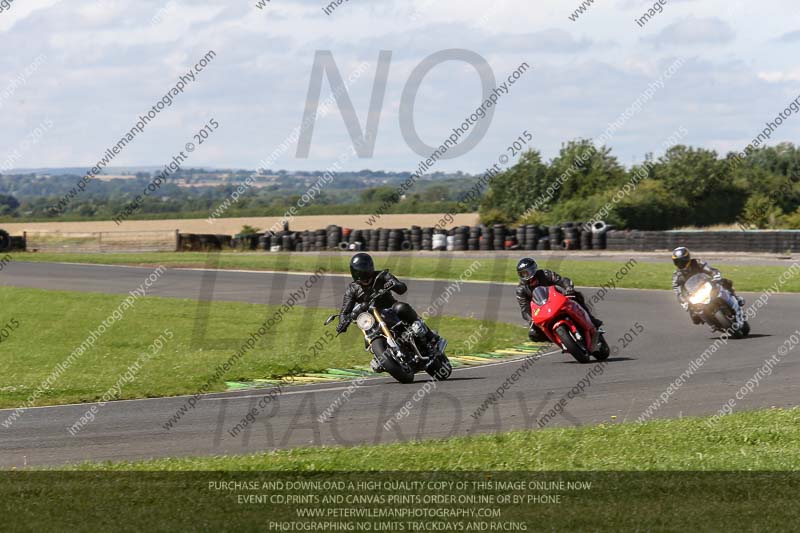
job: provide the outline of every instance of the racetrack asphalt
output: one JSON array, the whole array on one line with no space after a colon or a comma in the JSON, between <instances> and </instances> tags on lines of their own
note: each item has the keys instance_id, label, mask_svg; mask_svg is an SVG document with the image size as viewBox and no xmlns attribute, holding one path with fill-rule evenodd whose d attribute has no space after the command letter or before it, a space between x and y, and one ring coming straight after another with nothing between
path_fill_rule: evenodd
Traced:
<instances>
[{"instance_id":1,"label":"racetrack asphalt","mask_svg":"<svg viewBox=\"0 0 800 533\"><path fill-rule=\"evenodd\" d=\"M633 422L661 395L669 400L652 413L653 418L716 414L729 399L736 399L736 410L795 405L800 368L796 351L780 357L780 363L740 400L735 395L798 328L799 294L774 294L751 321L752 337L715 343L720 347L670 395L667 388L719 337L704 326L693 326L669 291L619 289L608 292L596 312L605 321L608 340L617 353L605 364L578 364L568 355L552 351L529 365L512 384L509 379L525 362L510 360L488 365L457 369L450 380L431 385L426 374L418 374L416 383L404 386L384 377L369 378L356 387L347 381L287 387L235 438L229 432L268 392L250 390L206 395L169 431L162 426L187 400L187 396L111 402L102 408L95 420L74 437L66 430L91 404L31 408L9 428L0 427L0 468L67 464L85 461L122 460L175 456L237 454L291 447L371 444L540 427L537 422L564 397L565 406L545 427ZM306 274L169 269L147 294L153 296L279 304L305 280ZM6 265L0 283L10 286L123 294L138 286L153 268L16 262ZM522 324L511 284L465 283L451 298L444 314ZM327 275L325 282L314 285L304 305L338 307L347 278ZM445 290L450 281L412 281L403 298L421 311ZM477 419L471 415L506 381L508 390ZM327 420L318 418L334 401L349 396ZM387 430L383 425L405 406L408 413ZM570 393L581 380L585 387L577 394ZM744 293L749 305L759 295ZM0 420L5 420L12 410L0 410ZM349 332L354 343L362 342L355 332ZM598 289L584 288L587 299ZM449 339L451 345L464 340Z\"/></svg>"}]
</instances>

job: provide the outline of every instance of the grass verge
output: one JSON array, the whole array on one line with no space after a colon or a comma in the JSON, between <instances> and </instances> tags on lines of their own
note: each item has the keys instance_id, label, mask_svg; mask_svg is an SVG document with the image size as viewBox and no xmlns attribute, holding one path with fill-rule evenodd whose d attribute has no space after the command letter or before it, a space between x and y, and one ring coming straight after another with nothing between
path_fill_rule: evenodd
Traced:
<instances>
[{"instance_id":1,"label":"grass verge","mask_svg":"<svg viewBox=\"0 0 800 533\"><path fill-rule=\"evenodd\" d=\"M0 472L0 512L5 511L6 525L18 524L33 532L57 525L72 531L116 529L128 530L313 531L788 531L797 529L796 496L800 486L800 409L774 410L729 415L709 429L702 418L651 421L643 424L605 424L574 429L554 429L400 444L329 449L301 449L238 457L195 458L78 466L68 471Z\"/></svg>"},{"instance_id":2,"label":"grass verge","mask_svg":"<svg viewBox=\"0 0 800 533\"><path fill-rule=\"evenodd\" d=\"M336 255L251 253L153 252L124 254L20 253L11 255L16 261L65 262L122 265L163 265L169 267L205 267L214 268L312 272L323 266L330 273L348 273L349 254ZM617 287L649 289L669 289L674 268L668 260L663 263L616 261L583 261L551 259L542 261L541 266L555 270L571 278L579 286L600 287L614 279ZM474 267L476 260L457 258L450 256L430 257L420 254L380 257L378 267L391 269L396 276L410 278L457 279L467 270L471 271L470 280L505 282L516 282L516 258L502 257L478 259L478 266ZM787 269L780 266L751 266L715 264L726 276L734 281L737 290L759 292L774 284ZM800 277L792 277L779 289L783 292L800 292Z\"/></svg>"},{"instance_id":3,"label":"grass verge","mask_svg":"<svg viewBox=\"0 0 800 533\"><path fill-rule=\"evenodd\" d=\"M143 352L152 354L112 398L121 399L193 394L214 375L216 368L231 357L279 306L224 302L205 304L193 300L151 297L142 297L104 332L94 344L77 357L39 397L35 405L97 401L124 376ZM3 303L0 321L18 324L0 344L0 407L19 407L71 353L118 308L125 297L102 294L0 287L0 299ZM224 381L281 377L296 365L304 371L313 372L329 368L368 364L371 355L363 350L363 342L355 328L334 340L335 327L321 325L331 310L297 306L290 311L212 387L211 391L225 391ZM471 353L507 347L526 339L524 329L518 326L458 318L438 317L431 320L431 325L450 341L448 354L465 355L464 340L483 324L490 332L478 341ZM161 335L163 349L149 349Z\"/></svg>"}]
</instances>

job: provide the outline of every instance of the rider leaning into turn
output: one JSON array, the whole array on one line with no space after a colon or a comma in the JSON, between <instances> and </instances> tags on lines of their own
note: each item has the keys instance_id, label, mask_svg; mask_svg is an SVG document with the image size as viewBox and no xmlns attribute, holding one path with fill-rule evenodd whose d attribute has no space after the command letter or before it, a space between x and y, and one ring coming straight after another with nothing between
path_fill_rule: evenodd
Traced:
<instances>
[{"instance_id":1,"label":"rider leaning into turn","mask_svg":"<svg viewBox=\"0 0 800 533\"><path fill-rule=\"evenodd\" d=\"M439 335L432 331L418 316L412 306L407 303L397 301L391 293L405 294L407 290L407 285L399 280L387 270L376 272L372 257L366 253L357 253L350 260L350 270L353 282L348 284L343 300L337 333L342 333L346 331L350 322L343 318L351 313L356 304L368 302L376 292L382 289L391 290L376 300L376 307L381 310L392 308L401 321L410 326L415 336L432 346L436 346L440 339ZM374 371L379 372L384 371L378 361L373 358L371 366Z\"/></svg>"},{"instance_id":2,"label":"rider leaning into turn","mask_svg":"<svg viewBox=\"0 0 800 533\"><path fill-rule=\"evenodd\" d=\"M595 326L599 328L604 323L594 316L587 306L583 294L575 289L572 280L561 276L556 272L544 269L539 269L537 262L530 258L522 258L517 265L517 272L520 282L516 289L516 298L521 310L522 317L530 324L529 339L540 342L547 341L546 334L533 324L530 307L533 291L537 286L551 286L555 285L561 288L565 295L573 297L586 311Z\"/></svg>"},{"instance_id":3,"label":"rider leaning into turn","mask_svg":"<svg viewBox=\"0 0 800 533\"><path fill-rule=\"evenodd\" d=\"M689 311L690 316L694 324L698 325L703 323L701 318L692 313L689 309L689 305L683 296L683 286L692 276L703 273L709 276L715 281L719 282L737 301L740 314L745 302L743 298L735 294L732 281L723 277L720 271L712 267L706 262L702 262L692 258L689 250L685 247L677 247L672 254L672 260L677 269L673 274L672 283L672 287L677 296L679 302L684 310ZM742 318L737 315L737 319Z\"/></svg>"}]
</instances>

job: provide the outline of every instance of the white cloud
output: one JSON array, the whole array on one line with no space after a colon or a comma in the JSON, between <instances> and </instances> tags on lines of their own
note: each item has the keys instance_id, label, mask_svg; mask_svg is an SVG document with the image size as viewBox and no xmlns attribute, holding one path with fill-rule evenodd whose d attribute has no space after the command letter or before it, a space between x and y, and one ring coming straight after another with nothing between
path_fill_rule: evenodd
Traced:
<instances>
[{"instance_id":1,"label":"white cloud","mask_svg":"<svg viewBox=\"0 0 800 533\"><path fill-rule=\"evenodd\" d=\"M27 0L23 1L19 0L11 4L9 8L0 14L0 34L9 30L19 23L38 11L51 7L62 1L60 0Z\"/></svg>"},{"instance_id":2,"label":"white cloud","mask_svg":"<svg viewBox=\"0 0 800 533\"><path fill-rule=\"evenodd\" d=\"M343 3L330 17L322 12L325 0L274 0L263 10L256 9L254 0L241 2L172 0L17 0L9 12L0 13L0 46L15 53L0 55L0 91L42 52L48 60L4 105L4 126L0 131L0 157L35 125L48 116L55 123L44 142L24 156L27 167L89 165L210 48L219 54L215 62L117 159L121 165L158 165L168 160L210 116L222 124L207 148L193 153L193 164L254 167L301 122L315 50L330 48L344 76L365 60L370 66L349 92L362 126L365 122L379 50L393 52L374 160L351 160L349 168L413 169L419 157L406 146L398 124L399 100L411 70L426 57L439 50L458 47L474 50L487 59L499 81L524 60L533 67L498 106L488 135L473 151L459 159L441 162L439 169L478 171L489 165L524 128L535 133L535 146L551 157L570 138L596 136L677 57L687 58L687 65L612 139L612 149L627 163L658 147L661 139L680 126L688 127L691 143L726 149L748 139L796 87L800 77L791 42L800 17L800 10L792 0L755 4L713 0L673 0L642 29L634 21L651 3L629 0L596 2L576 23L568 19L579 0L504 1L430 0ZM443 138L481 100L475 71L453 61L437 67L426 77L419 92L415 117L420 136L431 144ZM338 110L317 122L309 160L295 160L293 148L276 165L284 168L326 168L350 141ZM797 138L800 126L785 125L781 135Z\"/></svg>"}]
</instances>

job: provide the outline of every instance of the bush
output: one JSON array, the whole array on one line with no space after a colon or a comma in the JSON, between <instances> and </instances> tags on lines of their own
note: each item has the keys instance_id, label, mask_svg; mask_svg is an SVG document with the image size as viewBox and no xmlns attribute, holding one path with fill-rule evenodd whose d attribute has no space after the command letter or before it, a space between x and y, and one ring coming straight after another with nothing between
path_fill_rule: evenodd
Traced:
<instances>
[{"instance_id":1,"label":"bush","mask_svg":"<svg viewBox=\"0 0 800 533\"><path fill-rule=\"evenodd\" d=\"M480 222L487 225L498 224L511 224L513 221L512 217L505 211L498 209L489 209L480 212Z\"/></svg>"},{"instance_id":2,"label":"bush","mask_svg":"<svg viewBox=\"0 0 800 533\"><path fill-rule=\"evenodd\" d=\"M784 216L781 222L783 227L790 229L800 229L800 207L794 212Z\"/></svg>"},{"instance_id":3,"label":"bush","mask_svg":"<svg viewBox=\"0 0 800 533\"><path fill-rule=\"evenodd\" d=\"M635 191L618 203L615 210L621 227L645 230L664 230L686 224L692 211L685 200L670 193L662 182L646 179L640 183Z\"/></svg>"},{"instance_id":4,"label":"bush","mask_svg":"<svg viewBox=\"0 0 800 533\"><path fill-rule=\"evenodd\" d=\"M530 224L537 225L547 225L550 220L549 214L541 211L530 211L527 215L523 215L514 222L518 225L526 225Z\"/></svg>"},{"instance_id":5,"label":"bush","mask_svg":"<svg viewBox=\"0 0 800 533\"><path fill-rule=\"evenodd\" d=\"M783 213L780 207L778 207L774 199L760 194L756 194L751 196L747 201L737 221L743 228L770 229L774 229L779 227Z\"/></svg>"},{"instance_id":6,"label":"bush","mask_svg":"<svg viewBox=\"0 0 800 533\"><path fill-rule=\"evenodd\" d=\"M243 235L249 235L258 234L260 230L249 225L244 225L238 234Z\"/></svg>"},{"instance_id":7,"label":"bush","mask_svg":"<svg viewBox=\"0 0 800 533\"><path fill-rule=\"evenodd\" d=\"M614 194L613 190L605 193L595 194L587 198L576 197L555 205L549 214L549 223L555 224L567 221L592 222L596 218L617 226L621 223L616 210L616 205L610 202Z\"/></svg>"}]
</instances>

